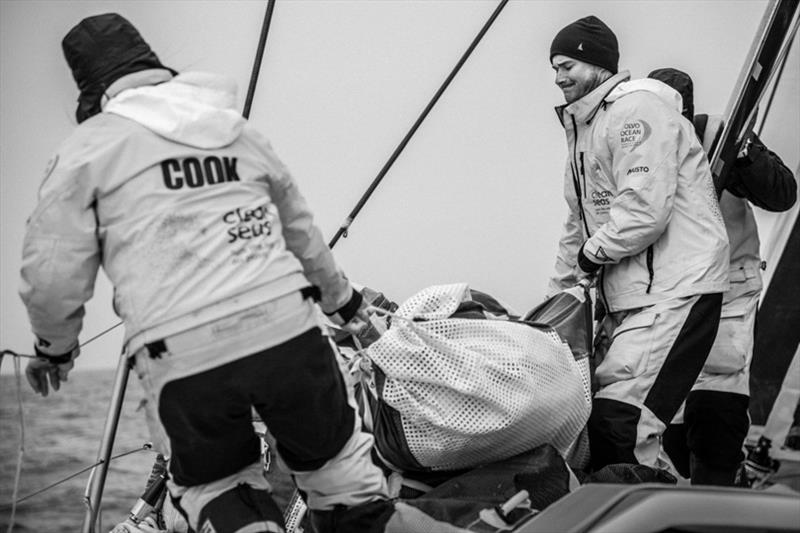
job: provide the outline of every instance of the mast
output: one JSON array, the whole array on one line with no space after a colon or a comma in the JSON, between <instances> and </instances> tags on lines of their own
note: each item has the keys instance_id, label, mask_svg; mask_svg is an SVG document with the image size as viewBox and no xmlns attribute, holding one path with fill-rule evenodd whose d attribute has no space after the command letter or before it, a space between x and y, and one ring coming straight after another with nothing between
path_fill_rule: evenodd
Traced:
<instances>
[{"instance_id":1,"label":"mast","mask_svg":"<svg viewBox=\"0 0 800 533\"><path fill-rule=\"evenodd\" d=\"M753 130L760 100L764 95L774 73L784 61L793 36L798 26L798 8L800 0L771 0L765 12L723 118L725 125L718 144L711 159L711 168L718 196L725 187L728 172L743 144Z\"/></svg>"}]
</instances>

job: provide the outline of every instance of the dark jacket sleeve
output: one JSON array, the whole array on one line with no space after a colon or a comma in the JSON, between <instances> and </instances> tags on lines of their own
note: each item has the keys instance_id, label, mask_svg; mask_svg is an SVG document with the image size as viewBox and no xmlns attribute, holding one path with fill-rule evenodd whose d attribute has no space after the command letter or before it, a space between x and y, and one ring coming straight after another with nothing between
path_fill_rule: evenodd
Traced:
<instances>
[{"instance_id":1,"label":"dark jacket sleeve","mask_svg":"<svg viewBox=\"0 0 800 533\"><path fill-rule=\"evenodd\" d=\"M791 208L795 204L797 193L797 184L792 173L784 164L778 155L768 149L754 133L752 142L747 155L736 160L732 169L726 189L735 196L746 199L755 205L763 209L776 212L785 211Z\"/></svg>"}]
</instances>

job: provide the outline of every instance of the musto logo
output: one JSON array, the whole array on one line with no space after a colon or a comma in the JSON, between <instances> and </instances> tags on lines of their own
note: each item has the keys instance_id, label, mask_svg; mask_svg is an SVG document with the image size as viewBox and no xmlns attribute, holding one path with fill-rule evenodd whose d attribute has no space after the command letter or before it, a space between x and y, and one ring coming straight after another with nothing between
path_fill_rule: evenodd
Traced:
<instances>
[{"instance_id":1,"label":"musto logo","mask_svg":"<svg viewBox=\"0 0 800 533\"><path fill-rule=\"evenodd\" d=\"M228 243L232 243L238 240L249 240L261 237L267 237L271 235L275 214L271 212L269 203L252 209L246 208L237 208L224 214L222 218L224 223L228 225L227 232L229 236Z\"/></svg>"},{"instance_id":2,"label":"musto logo","mask_svg":"<svg viewBox=\"0 0 800 533\"><path fill-rule=\"evenodd\" d=\"M646 121L642 120L633 120L635 121L626 122L623 127L619 132L620 142L622 148L634 148L645 142L649 137L651 135L652 129Z\"/></svg>"}]
</instances>

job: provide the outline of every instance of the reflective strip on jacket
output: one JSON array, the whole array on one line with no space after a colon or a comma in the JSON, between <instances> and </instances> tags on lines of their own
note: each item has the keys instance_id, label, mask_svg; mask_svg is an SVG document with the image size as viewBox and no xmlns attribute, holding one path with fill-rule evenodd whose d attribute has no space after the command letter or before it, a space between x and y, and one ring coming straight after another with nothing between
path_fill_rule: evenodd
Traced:
<instances>
[{"instance_id":1,"label":"reflective strip on jacket","mask_svg":"<svg viewBox=\"0 0 800 533\"><path fill-rule=\"evenodd\" d=\"M600 278L601 295L610 311L633 309L654 304L669 298L726 291L728 287L728 241L714 190L708 162L691 123L682 117L680 95L663 83L651 79L630 81L628 72L620 72L579 100L557 110L566 132L569 151L564 190L569 209L557 256L556 273L550 284L551 293L569 287L581 276L576 257L581 246L592 261L604 265Z\"/></svg>"}]
</instances>

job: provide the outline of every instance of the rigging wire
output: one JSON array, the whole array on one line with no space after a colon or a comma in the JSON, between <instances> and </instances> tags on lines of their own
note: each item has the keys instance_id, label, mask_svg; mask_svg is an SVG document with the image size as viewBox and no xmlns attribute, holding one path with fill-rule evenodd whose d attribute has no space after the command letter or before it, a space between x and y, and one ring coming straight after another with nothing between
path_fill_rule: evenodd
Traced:
<instances>
[{"instance_id":1,"label":"rigging wire","mask_svg":"<svg viewBox=\"0 0 800 533\"><path fill-rule=\"evenodd\" d=\"M11 503L0 506L0 509L12 508L18 504L53 488L90 470L104 463L102 459L66 477L16 500L16 493L14 499ZM152 449L152 443L146 442L141 446L118 454L110 458L111 461L136 453L144 451L151 451L156 454Z\"/></svg>"},{"instance_id":2,"label":"rigging wire","mask_svg":"<svg viewBox=\"0 0 800 533\"><path fill-rule=\"evenodd\" d=\"M37 359L35 355L18 353L12 350L7 349L0 351L0 366L2 366L2 360L5 355L9 355L13 357L16 382L16 391L18 410L18 415L20 430L20 438L11 505L1 506L0 508L11 508L11 515L8 528L6 533L12 533L14 524L17 504L35 495L55 486L84 472L90 468L94 468L97 464L91 466L76 473L41 490L17 500L17 497L19 488L22 464L25 451L25 428L23 410L20 362L21 358ZM119 322L95 335L78 346L82 347L101 337L122 324L122 322ZM118 457L134 452L128 452L117 456Z\"/></svg>"},{"instance_id":3,"label":"rigging wire","mask_svg":"<svg viewBox=\"0 0 800 533\"><path fill-rule=\"evenodd\" d=\"M80 344L79 346L82 347L99 338L114 329L123 324L122 320L101 332L92 337L86 341Z\"/></svg>"},{"instance_id":4,"label":"rigging wire","mask_svg":"<svg viewBox=\"0 0 800 533\"><path fill-rule=\"evenodd\" d=\"M22 408L21 389L21 381L20 360L18 357L14 359L14 367L17 386L18 414L20 426L20 441L18 451L18 458L15 472L14 485L12 496L12 501L10 517L7 532L12 533L15 518L18 492L20 480L22 461L24 453L25 432L24 427L24 421ZM3 357L4 353L0 355L0 361Z\"/></svg>"},{"instance_id":5,"label":"rigging wire","mask_svg":"<svg viewBox=\"0 0 800 533\"><path fill-rule=\"evenodd\" d=\"M347 237L348 229L358 214L387 173L417 130L459 71L493 23L508 2L508 0L501 0L497 7L471 43L456 65L447 77L390 157L351 212L347 217L329 243L329 248L333 248L340 237Z\"/></svg>"},{"instance_id":6,"label":"rigging wire","mask_svg":"<svg viewBox=\"0 0 800 533\"><path fill-rule=\"evenodd\" d=\"M242 115L246 118L249 118L250 112L263 57L266 42L271 22L272 14L274 10L275 0L269 0L263 22L258 46L252 70L247 94Z\"/></svg>"}]
</instances>

